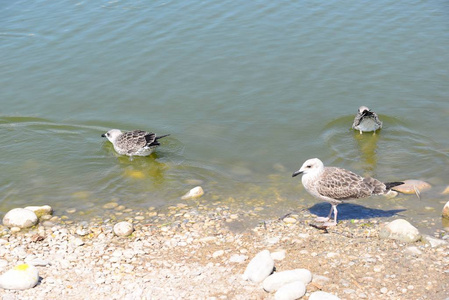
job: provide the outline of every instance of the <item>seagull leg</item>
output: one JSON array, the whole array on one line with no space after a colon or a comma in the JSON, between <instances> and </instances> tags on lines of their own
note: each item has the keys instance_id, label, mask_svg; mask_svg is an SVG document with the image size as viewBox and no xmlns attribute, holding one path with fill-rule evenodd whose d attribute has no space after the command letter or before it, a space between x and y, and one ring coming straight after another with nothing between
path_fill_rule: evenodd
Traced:
<instances>
[{"instance_id":1,"label":"seagull leg","mask_svg":"<svg viewBox=\"0 0 449 300\"><path fill-rule=\"evenodd\" d=\"M318 217L314 220L317 222L325 222L329 221L330 218L332 214L333 208L333 207L332 205L328 216L329 217Z\"/></svg>"},{"instance_id":2,"label":"seagull leg","mask_svg":"<svg viewBox=\"0 0 449 300\"><path fill-rule=\"evenodd\" d=\"M323 225L323 226L328 227L332 227L337 225L337 216L338 212L336 207L338 206L333 204L332 203L331 213L333 209L334 214L334 218L333 222L325 222Z\"/></svg>"}]
</instances>

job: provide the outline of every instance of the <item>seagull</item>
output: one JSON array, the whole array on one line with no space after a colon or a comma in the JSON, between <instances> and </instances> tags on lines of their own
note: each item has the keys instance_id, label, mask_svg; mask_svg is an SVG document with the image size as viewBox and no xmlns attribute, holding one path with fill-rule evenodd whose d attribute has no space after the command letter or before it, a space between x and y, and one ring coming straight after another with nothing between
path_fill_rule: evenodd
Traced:
<instances>
[{"instance_id":1,"label":"seagull","mask_svg":"<svg viewBox=\"0 0 449 300\"><path fill-rule=\"evenodd\" d=\"M352 128L360 131L360 135L363 132L368 132L372 131L375 133L377 130L382 128L382 123L379 119L377 114L369 109L369 108L365 106L361 106L358 110L357 114L353 122Z\"/></svg>"},{"instance_id":2,"label":"seagull","mask_svg":"<svg viewBox=\"0 0 449 300\"><path fill-rule=\"evenodd\" d=\"M379 195L388 193L394 187L403 184L403 182L393 182L383 183L376 179L369 177L365 178L345 169L334 167L324 167L323 162L317 158L313 158L304 162L301 168L292 174L292 177L302 174L302 183L308 193L319 199L323 200L331 204L331 209L327 218L319 217L314 221L323 222L325 227L334 226L337 224L337 205L347 200L363 198L373 195ZM333 211L334 217L333 222L329 222Z\"/></svg>"},{"instance_id":3,"label":"seagull","mask_svg":"<svg viewBox=\"0 0 449 300\"><path fill-rule=\"evenodd\" d=\"M116 129L112 129L105 133L100 136L105 137L113 144L115 151L121 155L134 156L147 156L151 154L156 147L160 145L158 139L168 136L169 135L158 136L154 133L144 131L140 130L135 130L126 132Z\"/></svg>"}]
</instances>

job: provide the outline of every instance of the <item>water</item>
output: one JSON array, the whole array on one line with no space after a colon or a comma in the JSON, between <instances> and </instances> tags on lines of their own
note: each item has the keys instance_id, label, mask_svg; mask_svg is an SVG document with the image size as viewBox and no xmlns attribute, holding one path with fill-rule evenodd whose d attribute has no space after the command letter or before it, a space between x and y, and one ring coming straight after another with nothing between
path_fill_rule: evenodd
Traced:
<instances>
[{"instance_id":1,"label":"water","mask_svg":"<svg viewBox=\"0 0 449 300\"><path fill-rule=\"evenodd\" d=\"M393 209L425 230L441 227L441 209L448 198L440 194L449 183L449 141L448 137L449 91L449 4L444 1L314 1L309 3L282 1L102 1L3 1L0 5L0 50L1 56L0 109L0 212L26 205L49 204L62 213L68 208L76 208L82 219L101 214L104 203L115 201L132 208L155 207L159 209L181 202L180 197L199 182L207 195L190 205L219 202L244 208L265 207L264 216L279 216L303 207L318 208L326 214L329 207L314 200L291 175L307 158L318 157L327 164L342 167L383 180L422 179L432 184L432 190L423 194L421 199L406 195L390 200L379 197L354 202L353 206L342 206L339 218L352 217L389 216ZM99 136L110 128L151 130L159 134L171 133L151 157L130 159L115 155L111 145ZM384 123L384 129L376 135L360 135L349 128L359 105L365 105L377 112Z\"/></svg>"}]
</instances>

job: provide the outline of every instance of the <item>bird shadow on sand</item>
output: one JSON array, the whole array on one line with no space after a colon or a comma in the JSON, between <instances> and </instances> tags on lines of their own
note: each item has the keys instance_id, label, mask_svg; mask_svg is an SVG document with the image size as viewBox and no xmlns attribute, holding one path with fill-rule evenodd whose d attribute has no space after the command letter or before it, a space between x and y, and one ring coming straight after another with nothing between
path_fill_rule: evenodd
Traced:
<instances>
[{"instance_id":1,"label":"bird shadow on sand","mask_svg":"<svg viewBox=\"0 0 449 300\"><path fill-rule=\"evenodd\" d=\"M406 209L385 210L369 208L361 205L350 203L343 203L337 206L338 212L338 220L364 219L384 217L391 217L405 210ZM308 209L310 213L314 214L320 217L327 217L331 208L330 204L325 202L321 202L314 205Z\"/></svg>"}]
</instances>

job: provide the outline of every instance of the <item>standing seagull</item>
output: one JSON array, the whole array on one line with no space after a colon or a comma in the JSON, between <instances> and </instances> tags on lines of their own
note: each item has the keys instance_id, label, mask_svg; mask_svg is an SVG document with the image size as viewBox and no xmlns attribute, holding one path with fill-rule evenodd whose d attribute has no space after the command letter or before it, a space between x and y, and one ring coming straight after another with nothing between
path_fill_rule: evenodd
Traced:
<instances>
[{"instance_id":1,"label":"standing seagull","mask_svg":"<svg viewBox=\"0 0 449 300\"><path fill-rule=\"evenodd\" d=\"M136 130L127 132L123 132L117 129L111 129L106 133L101 136L106 137L113 145L115 151L121 155L134 156L147 156L151 154L156 147L160 145L158 139L168 136L169 134L157 137L155 133L152 133L140 130Z\"/></svg>"},{"instance_id":2,"label":"standing seagull","mask_svg":"<svg viewBox=\"0 0 449 300\"><path fill-rule=\"evenodd\" d=\"M358 110L357 114L353 122L352 128L360 131L360 135L362 132L366 132L375 131L382 128L382 123L379 119L377 114L369 109L369 108L365 106L361 106Z\"/></svg>"},{"instance_id":3,"label":"standing seagull","mask_svg":"<svg viewBox=\"0 0 449 300\"><path fill-rule=\"evenodd\" d=\"M319 199L329 202L332 206L329 214L327 218L319 217L315 220L318 222L324 222L323 226L335 226L337 223L337 205L346 200L364 198L373 195L378 195L387 193L393 187L403 184L403 182L395 182L383 183L376 179L369 177L364 178L350 171L341 168L333 167L325 167L320 159L314 158L306 161L299 170L293 173L292 177L302 174L302 183L308 193ZM329 222L333 211L334 213L334 218L333 222Z\"/></svg>"}]
</instances>

